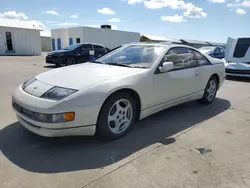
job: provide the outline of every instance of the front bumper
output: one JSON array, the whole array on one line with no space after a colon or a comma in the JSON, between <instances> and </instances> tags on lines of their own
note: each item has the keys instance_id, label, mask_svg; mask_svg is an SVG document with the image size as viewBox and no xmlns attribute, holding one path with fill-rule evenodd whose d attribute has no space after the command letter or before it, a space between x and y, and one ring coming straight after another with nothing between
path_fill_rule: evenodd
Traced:
<instances>
[{"instance_id":1,"label":"front bumper","mask_svg":"<svg viewBox=\"0 0 250 188\"><path fill-rule=\"evenodd\" d=\"M230 69L226 69L226 75L229 76L241 77L245 77L250 78L250 70L240 70Z\"/></svg>"},{"instance_id":2,"label":"front bumper","mask_svg":"<svg viewBox=\"0 0 250 188\"><path fill-rule=\"evenodd\" d=\"M60 65L65 63L65 57L63 56L46 56L46 63L51 64L53 64Z\"/></svg>"},{"instance_id":3,"label":"front bumper","mask_svg":"<svg viewBox=\"0 0 250 188\"><path fill-rule=\"evenodd\" d=\"M26 128L32 132L42 136L49 137L69 136L82 135L87 135L91 136L95 134L96 129L96 125L98 114L101 106L82 107L78 107L74 109L60 109L55 110L56 108L57 102L43 99L33 96L23 91L20 86L13 94L13 103L18 105L24 109L26 109L22 111L18 110L14 105L14 109L17 115L18 121ZM30 112L46 113L50 114L57 113L66 112L69 111L75 111L75 119L74 121L58 123L47 123L36 121L29 116Z\"/></svg>"}]
</instances>

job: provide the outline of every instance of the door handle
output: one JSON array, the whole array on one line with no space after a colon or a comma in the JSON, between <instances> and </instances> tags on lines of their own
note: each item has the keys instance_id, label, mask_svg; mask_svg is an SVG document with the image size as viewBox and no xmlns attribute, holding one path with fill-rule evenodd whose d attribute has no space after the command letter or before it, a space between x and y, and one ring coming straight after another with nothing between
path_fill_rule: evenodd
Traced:
<instances>
[{"instance_id":1,"label":"door handle","mask_svg":"<svg viewBox=\"0 0 250 188\"><path fill-rule=\"evenodd\" d=\"M197 72L196 71L195 76L199 76L200 74L201 73Z\"/></svg>"}]
</instances>

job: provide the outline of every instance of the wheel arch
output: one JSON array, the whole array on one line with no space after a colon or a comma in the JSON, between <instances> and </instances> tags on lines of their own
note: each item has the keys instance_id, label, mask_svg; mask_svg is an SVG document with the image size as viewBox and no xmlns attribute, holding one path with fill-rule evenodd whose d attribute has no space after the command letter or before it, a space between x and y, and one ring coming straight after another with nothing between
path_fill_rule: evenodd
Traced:
<instances>
[{"instance_id":1,"label":"wheel arch","mask_svg":"<svg viewBox=\"0 0 250 188\"><path fill-rule=\"evenodd\" d=\"M218 91L220 80L219 75L216 73L215 73L209 78L212 79L210 78L215 77L217 81L217 89Z\"/></svg>"},{"instance_id":2,"label":"wheel arch","mask_svg":"<svg viewBox=\"0 0 250 188\"><path fill-rule=\"evenodd\" d=\"M141 110L141 99L138 93L138 91L137 93L134 89L128 88L121 88L119 89L114 91L107 96L102 105L98 115L98 119L99 119L100 113L101 113L106 102L106 101L114 95L120 92L125 92L129 94L135 99L136 103L136 120L138 120L140 116Z\"/></svg>"}]
</instances>

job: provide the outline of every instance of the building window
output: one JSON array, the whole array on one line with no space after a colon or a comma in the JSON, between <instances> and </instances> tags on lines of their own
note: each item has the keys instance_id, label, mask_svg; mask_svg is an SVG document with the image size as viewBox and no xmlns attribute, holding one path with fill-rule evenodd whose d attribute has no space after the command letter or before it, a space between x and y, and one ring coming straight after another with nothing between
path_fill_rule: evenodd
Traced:
<instances>
[{"instance_id":1,"label":"building window","mask_svg":"<svg viewBox=\"0 0 250 188\"><path fill-rule=\"evenodd\" d=\"M76 43L80 43L80 38L76 38Z\"/></svg>"}]
</instances>

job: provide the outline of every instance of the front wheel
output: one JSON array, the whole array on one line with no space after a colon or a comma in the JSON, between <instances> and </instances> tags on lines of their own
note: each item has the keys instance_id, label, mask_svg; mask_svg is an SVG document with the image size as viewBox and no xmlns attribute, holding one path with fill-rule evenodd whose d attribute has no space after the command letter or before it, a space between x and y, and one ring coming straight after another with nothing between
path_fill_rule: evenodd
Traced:
<instances>
[{"instance_id":1,"label":"front wheel","mask_svg":"<svg viewBox=\"0 0 250 188\"><path fill-rule=\"evenodd\" d=\"M110 97L104 104L102 108L98 119L97 126L97 133L100 137L105 139L112 140L119 138L125 135L129 130L135 123L136 119L136 104L135 100L132 96L125 92L119 92Z\"/></svg>"},{"instance_id":2,"label":"front wheel","mask_svg":"<svg viewBox=\"0 0 250 188\"><path fill-rule=\"evenodd\" d=\"M205 89L202 99L198 100L202 103L205 104L211 104L214 100L216 96L218 87L218 82L215 76L212 76L209 80Z\"/></svg>"},{"instance_id":3,"label":"front wheel","mask_svg":"<svg viewBox=\"0 0 250 188\"><path fill-rule=\"evenodd\" d=\"M77 62L76 61L74 57L67 57L66 60L66 64L67 66L72 65L73 65Z\"/></svg>"}]
</instances>

